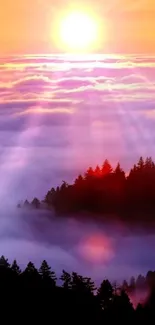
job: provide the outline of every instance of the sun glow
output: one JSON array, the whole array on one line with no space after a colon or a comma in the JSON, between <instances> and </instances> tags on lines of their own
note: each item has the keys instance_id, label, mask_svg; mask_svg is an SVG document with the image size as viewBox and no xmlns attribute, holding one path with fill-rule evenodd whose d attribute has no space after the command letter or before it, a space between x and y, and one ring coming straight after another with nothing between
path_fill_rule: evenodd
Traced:
<instances>
[{"instance_id":1,"label":"sun glow","mask_svg":"<svg viewBox=\"0 0 155 325\"><path fill-rule=\"evenodd\" d=\"M97 234L93 234L87 237L82 240L79 246L79 252L86 260L97 263L104 262L106 263L107 262L114 256L114 250L113 243L112 239L102 234L96 233Z\"/></svg>"},{"instance_id":2,"label":"sun glow","mask_svg":"<svg viewBox=\"0 0 155 325\"><path fill-rule=\"evenodd\" d=\"M68 51L73 52L84 52L91 49L91 48L95 47L95 43L97 42L98 34L98 28L97 21L90 16L92 15L88 15L84 13L78 12L73 12L64 18L63 18L60 24L60 38L64 48L67 48Z\"/></svg>"}]
</instances>

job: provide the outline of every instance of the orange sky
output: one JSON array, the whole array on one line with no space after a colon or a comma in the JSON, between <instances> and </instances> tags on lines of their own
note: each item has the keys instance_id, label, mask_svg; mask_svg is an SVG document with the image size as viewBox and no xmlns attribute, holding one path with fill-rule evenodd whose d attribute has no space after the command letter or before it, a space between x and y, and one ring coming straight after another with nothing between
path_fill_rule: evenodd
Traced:
<instances>
[{"instance_id":1,"label":"orange sky","mask_svg":"<svg viewBox=\"0 0 155 325\"><path fill-rule=\"evenodd\" d=\"M73 1L61 0L1 0L0 17L0 54L11 53L45 53L58 52L58 49L53 41L52 35L54 32L54 23L61 12L63 12L64 8L70 10L70 7ZM144 53L151 53L155 52L155 0L110 0L106 1L100 0L85 0L85 9L91 8L101 22L100 28L103 29L103 39L101 38L99 51L103 53L106 52L131 52L135 53L139 52ZM76 2L82 11L83 5L83 0Z\"/></svg>"}]
</instances>

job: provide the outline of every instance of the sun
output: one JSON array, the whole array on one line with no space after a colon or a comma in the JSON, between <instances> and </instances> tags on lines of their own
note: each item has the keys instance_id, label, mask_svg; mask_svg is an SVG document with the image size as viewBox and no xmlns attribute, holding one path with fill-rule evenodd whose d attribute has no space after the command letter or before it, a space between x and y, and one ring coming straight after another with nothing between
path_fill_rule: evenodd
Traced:
<instances>
[{"instance_id":1,"label":"sun","mask_svg":"<svg viewBox=\"0 0 155 325\"><path fill-rule=\"evenodd\" d=\"M90 16L84 13L78 12L72 12L64 18L62 20L60 26L60 37L61 41L66 49L72 52L84 52L87 50L89 50L95 46L95 43L97 39L98 34L98 30L97 21Z\"/></svg>"}]
</instances>

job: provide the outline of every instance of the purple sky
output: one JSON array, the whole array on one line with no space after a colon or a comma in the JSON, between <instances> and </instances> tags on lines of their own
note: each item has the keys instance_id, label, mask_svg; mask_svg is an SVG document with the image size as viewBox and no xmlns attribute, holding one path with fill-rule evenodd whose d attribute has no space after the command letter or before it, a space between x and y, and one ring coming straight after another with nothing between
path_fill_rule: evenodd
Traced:
<instances>
[{"instance_id":1,"label":"purple sky","mask_svg":"<svg viewBox=\"0 0 155 325\"><path fill-rule=\"evenodd\" d=\"M54 55L56 56L24 56L1 58L0 63L0 166L1 171L0 194L1 200L9 193L11 202L15 202L26 197L30 199L36 195L42 198L48 189L59 184L64 180L71 182L79 172L84 172L87 167L102 163L107 157L115 167L118 160L127 171L140 155L155 157L155 73L155 57L139 56L101 56L77 57Z\"/></svg>"}]
</instances>

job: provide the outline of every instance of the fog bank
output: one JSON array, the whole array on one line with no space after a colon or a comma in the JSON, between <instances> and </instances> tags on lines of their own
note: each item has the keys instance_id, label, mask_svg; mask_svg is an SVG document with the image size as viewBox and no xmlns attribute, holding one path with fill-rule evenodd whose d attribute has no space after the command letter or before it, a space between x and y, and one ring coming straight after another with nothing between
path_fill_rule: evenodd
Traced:
<instances>
[{"instance_id":1,"label":"fog bank","mask_svg":"<svg viewBox=\"0 0 155 325\"><path fill-rule=\"evenodd\" d=\"M0 254L7 256L11 262L16 257L21 267L25 267L29 260L33 261L38 267L42 260L46 259L59 276L62 269L69 271L76 271L84 275L91 276L97 283L105 277L107 277L111 280L121 281L122 279L131 277L132 275L136 276L141 273L144 274L150 269L155 269L155 252L153 248L155 244L155 235L151 234L136 235L131 233L125 226L118 224L111 226L101 224L98 222L79 222L74 218L59 218L46 211L28 211L9 207L8 209L4 208L0 210Z\"/></svg>"}]
</instances>

